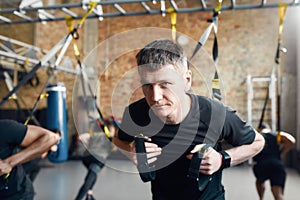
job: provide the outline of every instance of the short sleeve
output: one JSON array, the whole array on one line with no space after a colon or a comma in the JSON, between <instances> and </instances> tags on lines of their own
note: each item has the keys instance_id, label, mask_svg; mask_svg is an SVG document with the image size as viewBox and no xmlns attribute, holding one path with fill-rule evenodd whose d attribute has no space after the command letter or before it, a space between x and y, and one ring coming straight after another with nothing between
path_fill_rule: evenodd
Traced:
<instances>
[{"instance_id":1,"label":"short sleeve","mask_svg":"<svg viewBox=\"0 0 300 200\"><path fill-rule=\"evenodd\" d=\"M5 143L13 146L17 146L21 144L26 134L27 130L27 126L18 122L11 120L0 120L1 136L1 138L5 138L5 142ZM4 143L4 140L2 140L3 141Z\"/></svg>"},{"instance_id":2,"label":"short sleeve","mask_svg":"<svg viewBox=\"0 0 300 200\"><path fill-rule=\"evenodd\" d=\"M121 140L129 141L130 142L134 140L134 138L133 136L128 134L129 128L131 127L130 122L131 121L132 121L129 111L129 109L130 108L126 107L123 114L122 121L119 128L118 133L118 138Z\"/></svg>"},{"instance_id":3,"label":"short sleeve","mask_svg":"<svg viewBox=\"0 0 300 200\"><path fill-rule=\"evenodd\" d=\"M251 126L244 121L237 115L236 111L231 109L231 108L226 107L226 115L225 122L223 130L223 138L230 144L234 146L238 146L251 143L254 141L256 132L255 131L252 126Z\"/></svg>"}]
</instances>

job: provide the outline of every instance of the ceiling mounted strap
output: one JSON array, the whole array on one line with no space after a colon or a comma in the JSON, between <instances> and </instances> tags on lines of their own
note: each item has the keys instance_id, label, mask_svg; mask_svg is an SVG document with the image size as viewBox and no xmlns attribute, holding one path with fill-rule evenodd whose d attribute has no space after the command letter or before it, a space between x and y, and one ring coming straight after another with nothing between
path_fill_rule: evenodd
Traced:
<instances>
[{"instance_id":1,"label":"ceiling mounted strap","mask_svg":"<svg viewBox=\"0 0 300 200\"><path fill-rule=\"evenodd\" d=\"M85 71L85 67L82 63L80 57L80 52L76 41L79 39L79 35L77 31L78 28L82 25L89 14L94 10L97 5L97 2L90 2L88 11L85 14L76 27L73 26L74 22L73 18L70 16L66 18L67 25L69 29L70 33L73 37L73 49L76 60L80 70L80 76L82 89L84 100L87 100L87 89L89 94L93 97L93 103L99 115L99 119L97 119L97 124L102 127L103 131L107 138L111 139L112 137L108 127L108 123L106 123L104 119L101 111L97 103L97 99L96 95L94 95L92 88L89 82L88 77ZM90 135L93 135L93 132L91 128L89 129ZM89 110L87 110L87 114L89 117ZM85 84L86 82L87 86Z\"/></svg>"},{"instance_id":2,"label":"ceiling mounted strap","mask_svg":"<svg viewBox=\"0 0 300 200\"><path fill-rule=\"evenodd\" d=\"M218 21L218 17L221 11L220 12L222 5L222 0L219 0L217 5L214 10L212 19L211 19L207 21L211 23L210 24L206 29L200 38L192 55L191 58L192 59L206 42L210 34L212 29L214 30L214 40L212 52L212 56L214 61L215 67L215 72L214 76L212 80L212 98L221 101L222 99L220 88L220 81L217 69L218 55L218 46L217 35Z\"/></svg>"},{"instance_id":3,"label":"ceiling mounted strap","mask_svg":"<svg viewBox=\"0 0 300 200\"><path fill-rule=\"evenodd\" d=\"M281 77L280 58L280 53L281 51L285 52L287 50L286 49L282 47L282 36L284 20L286 13L288 5L287 3L281 2L278 5L279 24L278 39L278 43L276 52L275 61L277 69L277 136L276 138L278 143L282 142L281 141L281 134L280 136L281 128Z\"/></svg>"},{"instance_id":4,"label":"ceiling mounted strap","mask_svg":"<svg viewBox=\"0 0 300 200\"><path fill-rule=\"evenodd\" d=\"M177 15L175 9L172 7L168 9L167 12L169 15L170 13L171 22L172 38L173 42L176 42L176 23Z\"/></svg>"}]
</instances>

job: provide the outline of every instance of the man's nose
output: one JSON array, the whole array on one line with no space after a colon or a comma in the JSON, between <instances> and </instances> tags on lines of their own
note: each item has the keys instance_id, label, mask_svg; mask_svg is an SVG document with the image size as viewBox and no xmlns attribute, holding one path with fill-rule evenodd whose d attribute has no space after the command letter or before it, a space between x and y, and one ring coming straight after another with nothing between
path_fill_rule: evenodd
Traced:
<instances>
[{"instance_id":1,"label":"man's nose","mask_svg":"<svg viewBox=\"0 0 300 200\"><path fill-rule=\"evenodd\" d=\"M158 86L160 85L153 85L152 90L152 100L156 102L160 100L161 100L163 95L162 94L162 89Z\"/></svg>"}]
</instances>

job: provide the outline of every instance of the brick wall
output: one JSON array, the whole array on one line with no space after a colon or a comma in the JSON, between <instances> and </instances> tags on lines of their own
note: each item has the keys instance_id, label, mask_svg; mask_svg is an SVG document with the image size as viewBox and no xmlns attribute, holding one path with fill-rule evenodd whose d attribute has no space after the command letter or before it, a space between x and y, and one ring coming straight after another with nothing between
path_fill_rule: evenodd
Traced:
<instances>
[{"instance_id":1,"label":"brick wall","mask_svg":"<svg viewBox=\"0 0 300 200\"><path fill-rule=\"evenodd\" d=\"M277 43L278 26L279 22L277 8L272 9L259 9L228 11L223 11L219 17L218 35L219 47L219 59L218 66L224 89L224 99L226 104L236 109L243 118L247 121L247 86L244 82L248 73L254 76L265 76L270 74L274 64L274 59ZM121 77L130 69L135 65L134 56L135 52L130 52L126 55L122 55L109 65L109 69L99 77L101 84L100 92L101 98L98 99L105 116L112 115L111 106L113 100L113 107L121 118L123 107L128 100L128 96L125 92L132 87L132 81L127 80L121 85L123 93L114 94L114 99L111 98L112 93ZM121 32L131 30L142 27L153 27L170 28L170 16L163 17L159 15L124 17L108 18L101 22L95 24L99 29L99 43L104 41L108 38ZM209 12L203 12L199 13L177 14L177 31L182 33L197 41L205 29L208 25L206 21L213 14ZM64 21L58 22L51 22L46 25L40 24L36 24L35 42L36 46L45 49L50 49L61 39L67 34L68 30ZM67 90L67 101L69 113L69 125L70 133L75 132L72 110L72 96L75 77L67 74L60 74L59 79L66 84ZM47 76L46 70L40 69L38 75L42 82L40 87L36 88L31 88L26 86L20 90L29 107L33 106L33 102L40 91L41 87ZM204 48L209 56L211 53L213 38L214 37L210 36ZM84 33L82 28L79 31L80 38L77 42L81 52L83 48L82 37ZM76 63L71 45L65 55L71 57L74 66ZM4 83L0 81L1 91L0 98L2 98L6 92ZM258 112L254 114L259 118L263 102L260 102L257 106ZM133 100L142 94L138 90L130 100ZM195 91L201 83L195 81ZM4 107L13 107L12 103L7 103ZM46 106L42 101L40 107ZM188 47L193 50L194 47Z\"/></svg>"}]
</instances>

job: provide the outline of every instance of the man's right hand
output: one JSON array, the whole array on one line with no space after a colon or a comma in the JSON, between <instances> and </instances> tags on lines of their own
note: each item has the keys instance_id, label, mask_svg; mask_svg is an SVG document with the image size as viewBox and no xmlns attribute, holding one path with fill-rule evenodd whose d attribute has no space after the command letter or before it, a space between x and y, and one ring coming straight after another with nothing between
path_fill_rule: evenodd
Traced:
<instances>
[{"instance_id":1,"label":"man's right hand","mask_svg":"<svg viewBox=\"0 0 300 200\"><path fill-rule=\"evenodd\" d=\"M7 174L11 172L12 168L9 164L10 163L7 163L2 160L0 160L0 176L5 175L3 174Z\"/></svg>"},{"instance_id":2,"label":"man's right hand","mask_svg":"<svg viewBox=\"0 0 300 200\"><path fill-rule=\"evenodd\" d=\"M157 160L157 156L159 156L161 154L162 150L158 145L150 142L145 142L146 153L147 153L148 164L152 163ZM137 165L137 161L136 154L135 145L134 141L130 143L130 148L132 153L133 151L131 159L135 165ZM150 137L148 140L149 141L151 141Z\"/></svg>"}]
</instances>

